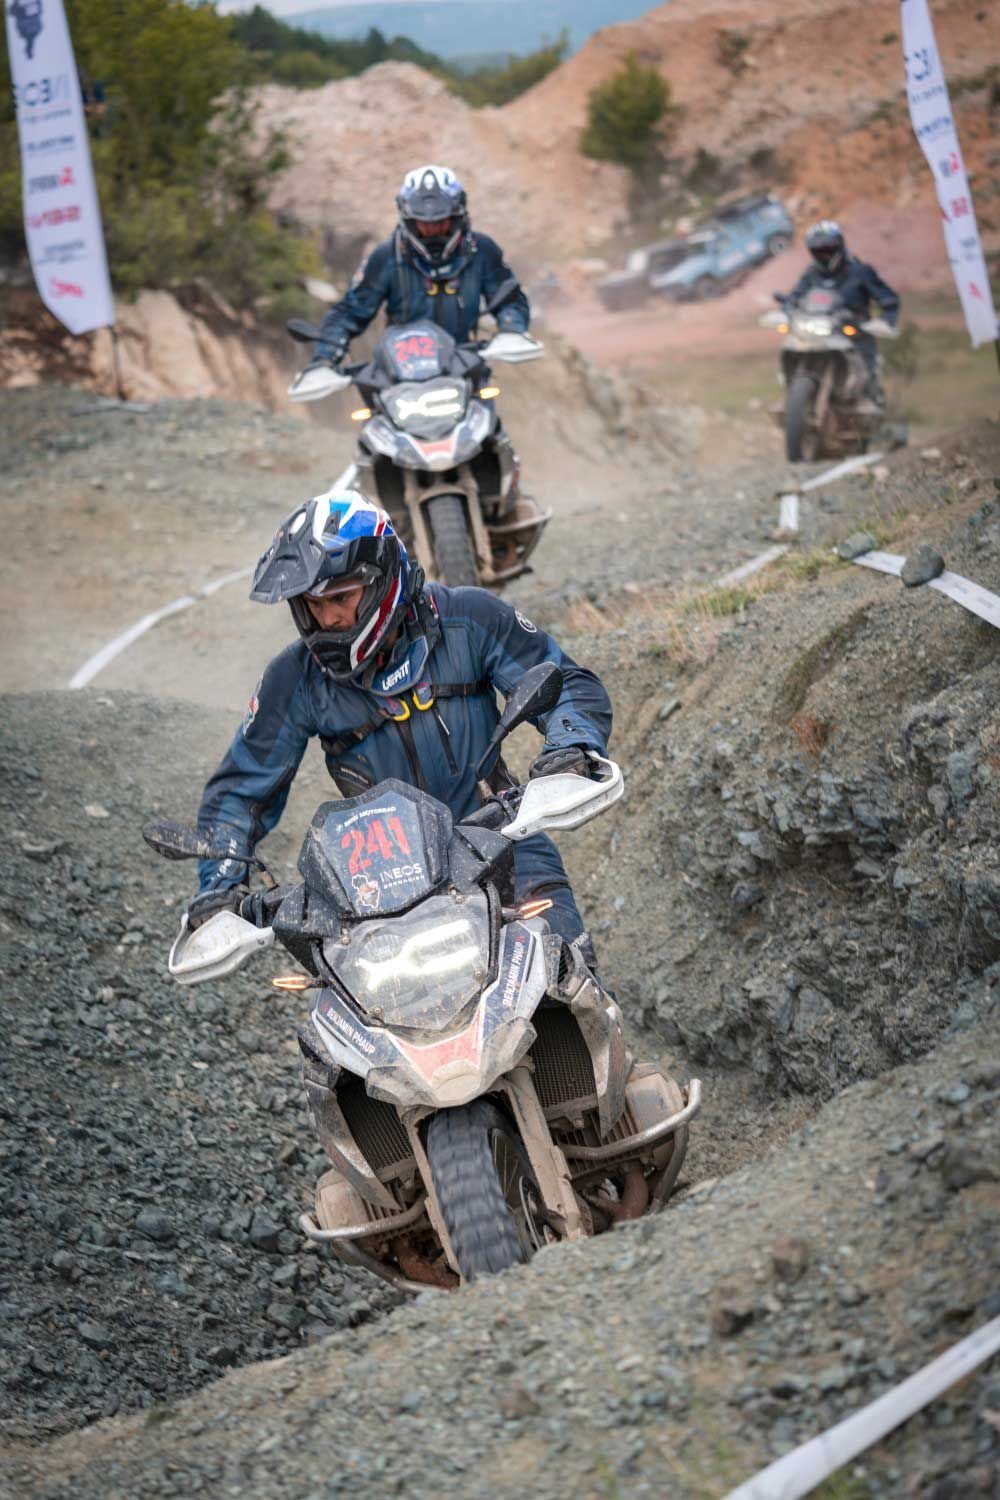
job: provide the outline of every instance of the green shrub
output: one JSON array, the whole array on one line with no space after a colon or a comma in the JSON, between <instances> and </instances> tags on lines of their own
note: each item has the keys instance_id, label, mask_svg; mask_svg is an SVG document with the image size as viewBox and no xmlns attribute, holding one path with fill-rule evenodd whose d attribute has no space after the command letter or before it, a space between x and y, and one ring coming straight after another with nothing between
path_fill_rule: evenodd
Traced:
<instances>
[{"instance_id":1,"label":"green shrub","mask_svg":"<svg viewBox=\"0 0 1000 1500\"><path fill-rule=\"evenodd\" d=\"M621 68L608 80L591 91L588 97L587 123L580 135L580 151L591 158L616 162L639 170L655 155L658 126L671 107L669 86L656 69L641 64L634 52L628 55Z\"/></svg>"},{"instance_id":2,"label":"green shrub","mask_svg":"<svg viewBox=\"0 0 1000 1500\"><path fill-rule=\"evenodd\" d=\"M82 81L100 81L106 100L102 116L91 118L91 146L113 286L118 295L131 295L145 287L170 287L208 278L234 306L246 307L262 300L273 306L320 263L310 241L280 225L265 207L269 182L289 161L280 135L254 132L254 111L245 88L249 73L246 54L233 38L229 23L208 6L176 0L67 0L67 12ZM9 111L0 121L0 159L12 165L0 170L0 248L11 255L24 251L16 127Z\"/></svg>"}]
</instances>

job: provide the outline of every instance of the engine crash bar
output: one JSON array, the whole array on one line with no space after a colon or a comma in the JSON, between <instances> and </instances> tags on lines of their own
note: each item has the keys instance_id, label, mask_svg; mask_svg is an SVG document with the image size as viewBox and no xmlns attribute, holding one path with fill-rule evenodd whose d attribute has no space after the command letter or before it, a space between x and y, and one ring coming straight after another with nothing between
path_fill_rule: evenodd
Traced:
<instances>
[{"instance_id":1,"label":"engine crash bar","mask_svg":"<svg viewBox=\"0 0 1000 1500\"><path fill-rule=\"evenodd\" d=\"M701 1103L701 1081L695 1078L690 1081L688 1088L688 1102L682 1110L664 1120L633 1135L595 1146L585 1146L568 1144L559 1146L566 1158L600 1162L614 1159L653 1145L683 1126L699 1112Z\"/></svg>"},{"instance_id":2,"label":"engine crash bar","mask_svg":"<svg viewBox=\"0 0 1000 1500\"><path fill-rule=\"evenodd\" d=\"M300 1228L311 1240L321 1243L344 1241L360 1238L369 1238L389 1232L394 1233L416 1222L426 1210L426 1200L425 1196L409 1208L398 1213L371 1222L328 1230L321 1229L311 1215L304 1212L299 1217Z\"/></svg>"}]
</instances>

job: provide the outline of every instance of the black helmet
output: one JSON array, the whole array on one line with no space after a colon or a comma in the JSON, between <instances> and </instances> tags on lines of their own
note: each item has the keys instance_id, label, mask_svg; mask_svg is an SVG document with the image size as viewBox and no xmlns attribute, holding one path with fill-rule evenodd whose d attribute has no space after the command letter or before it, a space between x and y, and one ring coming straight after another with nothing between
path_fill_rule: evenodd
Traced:
<instances>
[{"instance_id":1,"label":"black helmet","mask_svg":"<svg viewBox=\"0 0 1000 1500\"><path fill-rule=\"evenodd\" d=\"M409 565L407 555L386 514L355 490L331 491L297 508L282 522L267 552L260 559L253 578L249 599L266 604L288 601L297 629L320 668L339 683L361 678L423 585L422 570ZM364 587L355 623L344 631L322 630L303 595L331 595L360 585Z\"/></svg>"},{"instance_id":2,"label":"black helmet","mask_svg":"<svg viewBox=\"0 0 1000 1500\"><path fill-rule=\"evenodd\" d=\"M839 270L846 258L846 245L843 233L838 223L831 220L822 220L810 227L805 238L805 244L817 268L824 274L832 274Z\"/></svg>"},{"instance_id":3,"label":"black helmet","mask_svg":"<svg viewBox=\"0 0 1000 1500\"><path fill-rule=\"evenodd\" d=\"M447 273L469 225L466 194L455 174L448 168L428 163L407 173L396 200L399 211L399 229L405 243L423 271L431 276ZM441 225L441 232L417 231L417 223L427 226Z\"/></svg>"}]
</instances>

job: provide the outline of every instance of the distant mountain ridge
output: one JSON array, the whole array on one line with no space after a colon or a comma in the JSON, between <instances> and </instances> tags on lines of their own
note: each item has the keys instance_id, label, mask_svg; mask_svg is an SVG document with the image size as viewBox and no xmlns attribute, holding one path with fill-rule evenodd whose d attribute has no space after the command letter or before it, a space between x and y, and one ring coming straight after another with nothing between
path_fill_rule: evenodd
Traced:
<instances>
[{"instance_id":1,"label":"distant mountain ridge","mask_svg":"<svg viewBox=\"0 0 1000 1500\"><path fill-rule=\"evenodd\" d=\"M286 24L303 27L335 39L359 37L374 27L388 37L402 35L445 58L484 53L524 54L538 49L546 40L554 41L564 29L568 32L570 51L575 51L599 28L636 18L652 8L651 0L437 0L433 3L421 3L417 0L374 0L368 3L310 9L281 17Z\"/></svg>"}]
</instances>

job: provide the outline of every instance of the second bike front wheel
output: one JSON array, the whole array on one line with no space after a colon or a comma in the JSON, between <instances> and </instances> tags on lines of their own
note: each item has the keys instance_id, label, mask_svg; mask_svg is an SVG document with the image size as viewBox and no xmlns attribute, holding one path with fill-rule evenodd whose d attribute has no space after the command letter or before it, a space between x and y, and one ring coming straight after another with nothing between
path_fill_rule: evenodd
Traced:
<instances>
[{"instance_id":1,"label":"second bike front wheel","mask_svg":"<svg viewBox=\"0 0 1000 1500\"><path fill-rule=\"evenodd\" d=\"M427 517L435 558L435 578L449 586L476 585L477 578L476 558L467 518L464 497L457 494L438 495L427 502Z\"/></svg>"}]
</instances>

